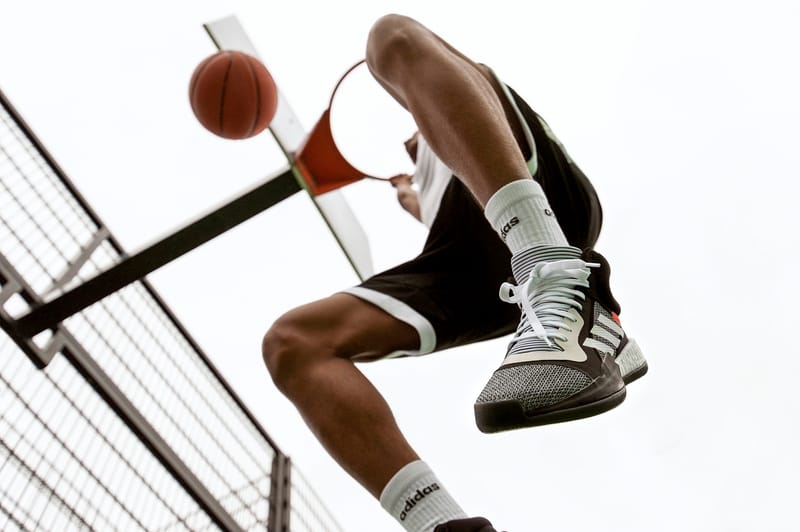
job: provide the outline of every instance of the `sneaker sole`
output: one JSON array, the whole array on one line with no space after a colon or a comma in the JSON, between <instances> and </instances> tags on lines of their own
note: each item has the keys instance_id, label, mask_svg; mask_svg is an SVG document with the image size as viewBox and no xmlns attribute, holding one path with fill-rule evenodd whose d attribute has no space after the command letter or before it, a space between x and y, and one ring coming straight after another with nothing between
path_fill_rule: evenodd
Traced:
<instances>
[{"instance_id":1,"label":"sneaker sole","mask_svg":"<svg viewBox=\"0 0 800 532\"><path fill-rule=\"evenodd\" d=\"M649 369L641 350L635 340L629 338L627 344L616 358L623 380L626 385L631 383L645 375Z\"/></svg>"},{"instance_id":2,"label":"sneaker sole","mask_svg":"<svg viewBox=\"0 0 800 532\"><path fill-rule=\"evenodd\" d=\"M505 401L475 405L475 417L477 426L481 432L489 433L570 421L589 417L603 413L617 406L624 401L627 391L623 388L614 393L594 402L566 409L554 411L542 414L527 415L518 401Z\"/></svg>"}]
</instances>

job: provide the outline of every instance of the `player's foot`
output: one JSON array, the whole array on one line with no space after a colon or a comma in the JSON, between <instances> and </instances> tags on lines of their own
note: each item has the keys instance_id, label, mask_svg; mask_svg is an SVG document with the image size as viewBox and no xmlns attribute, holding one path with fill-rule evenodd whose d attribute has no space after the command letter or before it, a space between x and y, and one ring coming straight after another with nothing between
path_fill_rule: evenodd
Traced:
<instances>
[{"instance_id":1,"label":"player's foot","mask_svg":"<svg viewBox=\"0 0 800 532\"><path fill-rule=\"evenodd\" d=\"M453 520L439 525L434 529L434 532L497 532L486 518L476 517L478 518L473 518Z\"/></svg>"},{"instance_id":2,"label":"player's foot","mask_svg":"<svg viewBox=\"0 0 800 532\"><path fill-rule=\"evenodd\" d=\"M608 262L598 253L590 249L582 254L575 248L533 248L514 256L512 266L519 285L503 284L500 298L519 305L522 312L520 325L503 362L490 379L475 404L476 423L482 432L492 432L573 420L602 413L620 404L625 398L625 384L622 369L629 382L646 373L647 367L637 345L627 337L619 323L619 306L610 291Z\"/></svg>"}]
</instances>

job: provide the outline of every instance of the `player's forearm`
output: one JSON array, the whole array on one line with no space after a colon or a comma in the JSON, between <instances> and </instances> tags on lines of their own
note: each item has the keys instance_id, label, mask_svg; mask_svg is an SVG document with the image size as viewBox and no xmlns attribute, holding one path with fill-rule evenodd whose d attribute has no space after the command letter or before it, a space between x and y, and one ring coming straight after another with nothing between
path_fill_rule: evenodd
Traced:
<instances>
[{"instance_id":1,"label":"player's forearm","mask_svg":"<svg viewBox=\"0 0 800 532\"><path fill-rule=\"evenodd\" d=\"M410 189L398 191L398 200L402 207L419 221L421 222L421 214L418 195L415 191L409 188Z\"/></svg>"},{"instance_id":2,"label":"player's forearm","mask_svg":"<svg viewBox=\"0 0 800 532\"><path fill-rule=\"evenodd\" d=\"M413 177L409 174L399 174L389 179L391 183L396 190L398 201L404 209L421 222L421 213L418 194L416 190L412 187Z\"/></svg>"}]
</instances>

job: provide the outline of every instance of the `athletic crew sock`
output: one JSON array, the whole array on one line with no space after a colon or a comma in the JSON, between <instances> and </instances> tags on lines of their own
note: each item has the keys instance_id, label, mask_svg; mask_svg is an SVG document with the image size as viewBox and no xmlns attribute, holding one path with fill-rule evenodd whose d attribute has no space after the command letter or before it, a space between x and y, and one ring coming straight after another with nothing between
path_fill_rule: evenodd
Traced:
<instances>
[{"instance_id":1,"label":"athletic crew sock","mask_svg":"<svg viewBox=\"0 0 800 532\"><path fill-rule=\"evenodd\" d=\"M430 532L439 524L452 520L466 518L466 514L444 488L433 472L424 461L418 460L408 464L398 471L387 484L380 496L380 505L402 525L407 532Z\"/></svg>"},{"instance_id":2,"label":"athletic crew sock","mask_svg":"<svg viewBox=\"0 0 800 532\"><path fill-rule=\"evenodd\" d=\"M540 262L550 262L581 258L581 250L577 248L566 245L564 246L534 246L519 251L511 256L511 266L514 277L519 285L527 281L531 271L536 264Z\"/></svg>"},{"instance_id":3,"label":"athletic crew sock","mask_svg":"<svg viewBox=\"0 0 800 532\"><path fill-rule=\"evenodd\" d=\"M541 187L534 179L520 179L501 187L488 201L485 207L485 216L507 245L513 254L530 247L539 245L562 246L569 245Z\"/></svg>"}]
</instances>

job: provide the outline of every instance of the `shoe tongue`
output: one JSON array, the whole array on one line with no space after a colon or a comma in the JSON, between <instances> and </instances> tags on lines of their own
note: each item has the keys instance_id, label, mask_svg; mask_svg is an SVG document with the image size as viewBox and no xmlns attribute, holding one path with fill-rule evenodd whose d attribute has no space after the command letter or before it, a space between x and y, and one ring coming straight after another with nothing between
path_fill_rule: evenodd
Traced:
<instances>
[{"instance_id":1,"label":"shoe tongue","mask_svg":"<svg viewBox=\"0 0 800 532\"><path fill-rule=\"evenodd\" d=\"M581 252L578 248L572 247L538 246L525 249L513 255L511 260L512 270L519 286L529 280L530 273L536 264L547 262L581 259ZM515 337L515 341L509 351L509 355L519 352L542 351L555 351L560 349L553 345L549 345L545 339L536 336L520 338Z\"/></svg>"},{"instance_id":2,"label":"shoe tongue","mask_svg":"<svg viewBox=\"0 0 800 532\"><path fill-rule=\"evenodd\" d=\"M538 263L543 262L551 262L560 260L581 259L581 253L580 249L573 247L543 246L536 246L524 249L514 254L511 259L511 267L516 281L519 285L528 280L529 275L534 266Z\"/></svg>"}]
</instances>

